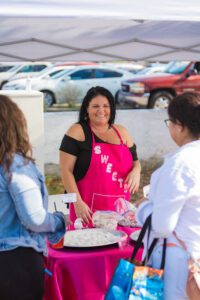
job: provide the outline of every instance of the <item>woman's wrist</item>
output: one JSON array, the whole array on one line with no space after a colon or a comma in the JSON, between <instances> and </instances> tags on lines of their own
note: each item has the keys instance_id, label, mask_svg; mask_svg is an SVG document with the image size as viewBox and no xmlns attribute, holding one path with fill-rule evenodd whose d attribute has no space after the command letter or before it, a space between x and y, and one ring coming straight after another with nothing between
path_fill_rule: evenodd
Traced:
<instances>
[{"instance_id":1,"label":"woman's wrist","mask_svg":"<svg viewBox=\"0 0 200 300\"><path fill-rule=\"evenodd\" d=\"M132 170L135 172L141 173L141 166L139 160L138 160L134 162L134 165Z\"/></svg>"},{"instance_id":2,"label":"woman's wrist","mask_svg":"<svg viewBox=\"0 0 200 300\"><path fill-rule=\"evenodd\" d=\"M80 198L77 198L77 201L73 203L76 205L77 204L78 205L82 203L84 201Z\"/></svg>"},{"instance_id":3,"label":"woman's wrist","mask_svg":"<svg viewBox=\"0 0 200 300\"><path fill-rule=\"evenodd\" d=\"M141 174L141 167L137 166L133 167L133 168L131 172Z\"/></svg>"}]
</instances>

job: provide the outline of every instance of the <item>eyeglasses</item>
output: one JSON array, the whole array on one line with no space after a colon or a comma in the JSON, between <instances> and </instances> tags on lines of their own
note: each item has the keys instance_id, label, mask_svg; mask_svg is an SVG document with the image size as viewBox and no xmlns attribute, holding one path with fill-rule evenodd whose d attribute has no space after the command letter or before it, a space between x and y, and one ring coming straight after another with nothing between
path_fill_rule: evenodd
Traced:
<instances>
[{"instance_id":1,"label":"eyeglasses","mask_svg":"<svg viewBox=\"0 0 200 300\"><path fill-rule=\"evenodd\" d=\"M174 120L169 118L169 119L164 120L165 123L168 128L170 124L171 123L175 124L179 126L184 126L181 122L176 120L174 122Z\"/></svg>"},{"instance_id":2,"label":"eyeglasses","mask_svg":"<svg viewBox=\"0 0 200 300\"><path fill-rule=\"evenodd\" d=\"M172 120L170 119L165 119L164 121L167 127L169 127L170 122L172 122Z\"/></svg>"}]
</instances>

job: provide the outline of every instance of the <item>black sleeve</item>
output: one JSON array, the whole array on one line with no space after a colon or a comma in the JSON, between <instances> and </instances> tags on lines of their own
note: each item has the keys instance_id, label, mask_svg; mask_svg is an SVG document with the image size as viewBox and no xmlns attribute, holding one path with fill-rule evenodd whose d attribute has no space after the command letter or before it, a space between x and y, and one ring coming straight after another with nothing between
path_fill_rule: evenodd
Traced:
<instances>
[{"instance_id":1,"label":"black sleeve","mask_svg":"<svg viewBox=\"0 0 200 300\"><path fill-rule=\"evenodd\" d=\"M61 143L59 150L60 150L67 153L71 154L75 156L78 156L79 152L80 152L79 141L69 136L65 135L64 136Z\"/></svg>"},{"instance_id":2,"label":"black sleeve","mask_svg":"<svg viewBox=\"0 0 200 300\"><path fill-rule=\"evenodd\" d=\"M137 150L136 149L136 145L134 144L133 146L129 148L130 151L132 155L133 161L139 160L138 159Z\"/></svg>"}]
</instances>

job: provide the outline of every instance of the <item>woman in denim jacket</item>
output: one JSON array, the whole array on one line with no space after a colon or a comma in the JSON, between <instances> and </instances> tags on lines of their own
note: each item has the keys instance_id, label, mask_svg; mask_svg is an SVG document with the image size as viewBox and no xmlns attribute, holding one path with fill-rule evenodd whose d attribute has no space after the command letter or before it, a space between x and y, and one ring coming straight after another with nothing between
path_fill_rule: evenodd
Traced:
<instances>
[{"instance_id":1,"label":"woman in denim jacket","mask_svg":"<svg viewBox=\"0 0 200 300\"><path fill-rule=\"evenodd\" d=\"M44 289L44 266L42 253L46 253L46 236L51 243L57 243L63 236L65 232L66 226L65 216L60 212L56 212L52 214L47 212L47 204L48 196L43 177L36 167L32 155L32 151L27 132L27 127L25 118L22 112L15 103L10 100L7 96L0 95L0 179L0 299L5 300L42 300Z\"/></svg>"}]
</instances>

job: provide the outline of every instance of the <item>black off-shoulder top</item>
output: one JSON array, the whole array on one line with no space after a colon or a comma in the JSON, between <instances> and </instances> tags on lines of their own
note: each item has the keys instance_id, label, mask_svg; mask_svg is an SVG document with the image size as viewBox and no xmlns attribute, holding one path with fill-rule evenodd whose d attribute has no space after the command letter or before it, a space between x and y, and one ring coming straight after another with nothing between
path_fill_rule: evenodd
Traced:
<instances>
[{"instance_id":1,"label":"black off-shoulder top","mask_svg":"<svg viewBox=\"0 0 200 300\"><path fill-rule=\"evenodd\" d=\"M92 136L91 131L87 123L86 122L84 123L80 123L81 127L82 126L85 137L85 141L79 141L69 136L65 135L64 136L61 143L59 150L73 155L78 157L77 158L73 172L76 182L84 177L89 167L92 153ZM130 151L132 155L133 161L139 160L138 159L135 143L133 146L129 148ZM94 134L95 141L101 143L106 143L106 142L100 139L95 135Z\"/></svg>"}]
</instances>

